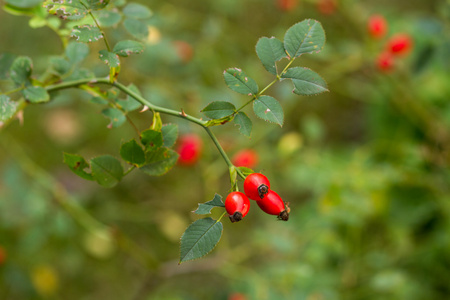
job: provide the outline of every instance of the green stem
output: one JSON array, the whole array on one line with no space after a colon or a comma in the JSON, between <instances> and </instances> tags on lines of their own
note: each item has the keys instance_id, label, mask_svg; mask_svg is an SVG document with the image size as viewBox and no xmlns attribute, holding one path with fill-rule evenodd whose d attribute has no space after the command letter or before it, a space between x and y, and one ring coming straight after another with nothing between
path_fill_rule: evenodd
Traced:
<instances>
[{"instance_id":1,"label":"green stem","mask_svg":"<svg viewBox=\"0 0 450 300\"><path fill-rule=\"evenodd\" d=\"M223 217L226 213L226 211L222 213L222 214L216 222L216 223L220 222Z\"/></svg>"},{"instance_id":2,"label":"green stem","mask_svg":"<svg viewBox=\"0 0 450 300\"><path fill-rule=\"evenodd\" d=\"M108 52L111 52L111 49L105 33L99 24L95 17L92 13L90 9L89 11L89 14L95 23L96 25L99 29L104 39L105 44L107 48Z\"/></svg>"},{"instance_id":3,"label":"green stem","mask_svg":"<svg viewBox=\"0 0 450 300\"><path fill-rule=\"evenodd\" d=\"M123 176L125 176L131 172L136 168L136 166L132 166L125 172L124 172Z\"/></svg>"},{"instance_id":4,"label":"green stem","mask_svg":"<svg viewBox=\"0 0 450 300\"><path fill-rule=\"evenodd\" d=\"M216 147L223 158L227 164L229 168L234 167L235 167L225 152L217 139L215 135L214 135L209 127L204 127L210 137L213 141ZM239 176L243 179L247 178L246 177L237 167L236 170L236 171Z\"/></svg>"}]
</instances>

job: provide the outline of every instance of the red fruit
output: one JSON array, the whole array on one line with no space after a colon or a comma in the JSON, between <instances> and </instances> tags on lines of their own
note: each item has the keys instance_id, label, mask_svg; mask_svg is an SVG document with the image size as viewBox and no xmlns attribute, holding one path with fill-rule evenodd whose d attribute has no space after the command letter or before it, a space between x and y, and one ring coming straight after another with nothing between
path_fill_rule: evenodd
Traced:
<instances>
[{"instance_id":1,"label":"red fruit","mask_svg":"<svg viewBox=\"0 0 450 300\"><path fill-rule=\"evenodd\" d=\"M248 197L253 200L257 201L263 198L269 191L270 187L270 183L266 176L262 174L258 173L253 173L249 175L245 178L244 185L244 191L247 196Z\"/></svg>"},{"instance_id":2,"label":"red fruit","mask_svg":"<svg viewBox=\"0 0 450 300\"><path fill-rule=\"evenodd\" d=\"M2 247L0 245L0 265L1 265L5 262L7 254L6 255L6 250Z\"/></svg>"},{"instance_id":3,"label":"red fruit","mask_svg":"<svg viewBox=\"0 0 450 300\"><path fill-rule=\"evenodd\" d=\"M320 12L325 15L329 15L333 14L336 10L337 6L337 4L336 0L318 0L317 4L317 8L319 11Z\"/></svg>"},{"instance_id":4,"label":"red fruit","mask_svg":"<svg viewBox=\"0 0 450 300\"><path fill-rule=\"evenodd\" d=\"M289 216L289 209L285 204L280 196L275 192L271 190L268 193L264 198L258 201L257 202L258 206L265 212L268 214L273 215L277 215L279 219L286 221L288 220Z\"/></svg>"},{"instance_id":5,"label":"red fruit","mask_svg":"<svg viewBox=\"0 0 450 300\"><path fill-rule=\"evenodd\" d=\"M247 298L245 294L239 293L235 292L237 293L233 293L229 295L228 300L247 300Z\"/></svg>"},{"instance_id":6,"label":"red fruit","mask_svg":"<svg viewBox=\"0 0 450 300\"><path fill-rule=\"evenodd\" d=\"M298 0L277 0L277 5L281 10L286 11L290 11L295 9L298 5Z\"/></svg>"},{"instance_id":7,"label":"red fruit","mask_svg":"<svg viewBox=\"0 0 450 300\"><path fill-rule=\"evenodd\" d=\"M181 136L179 140L179 144L176 151L180 154L178 161L181 165L187 165L187 166L195 164L198 160L201 154L203 145L202 141L198 135L192 134L188 134Z\"/></svg>"},{"instance_id":8,"label":"red fruit","mask_svg":"<svg viewBox=\"0 0 450 300\"><path fill-rule=\"evenodd\" d=\"M377 67L382 71L387 72L392 71L393 67L394 69L395 61L393 55L389 52L383 52L377 57L376 62Z\"/></svg>"},{"instance_id":9,"label":"red fruit","mask_svg":"<svg viewBox=\"0 0 450 300\"><path fill-rule=\"evenodd\" d=\"M188 43L184 41L178 40L180 41L174 41L173 44L177 53L177 54L183 63L187 63L192 60L194 54L193 47Z\"/></svg>"},{"instance_id":10,"label":"red fruit","mask_svg":"<svg viewBox=\"0 0 450 300\"><path fill-rule=\"evenodd\" d=\"M381 15L376 14L371 16L370 17L368 21L368 30L370 35L375 38L380 38L384 36L386 34L387 30L387 23L385 18Z\"/></svg>"},{"instance_id":11,"label":"red fruit","mask_svg":"<svg viewBox=\"0 0 450 300\"><path fill-rule=\"evenodd\" d=\"M235 154L232 159L233 164L236 166L241 166L243 167L252 168L256 166L259 160L259 156L258 156L257 152L251 149L243 149Z\"/></svg>"},{"instance_id":12,"label":"red fruit","mask_svg":"<svg viewBox=\"0 0 450 300\"><path fill-rule=\"evenodd\" d=\"M231 192L227 197L225 201L225 207L231 221L232 223L237 222L241 220L246 216L249 210L250 206L250 202L246 195L244 193L240 192Z\"/></svg>"},{"instance_id":13,"label":"red fruit","mask_svg":"<svg viewBox=\"0 0 450 300\"><path fill-rule=\"evenodd\" d=\"M407 53L411 50L413 42L411 37L407 34L403 33L401 33L393 36L389 39L388 44L388 50L392 53L398 55L402 55Z\"/></svg>"}]
</instances>

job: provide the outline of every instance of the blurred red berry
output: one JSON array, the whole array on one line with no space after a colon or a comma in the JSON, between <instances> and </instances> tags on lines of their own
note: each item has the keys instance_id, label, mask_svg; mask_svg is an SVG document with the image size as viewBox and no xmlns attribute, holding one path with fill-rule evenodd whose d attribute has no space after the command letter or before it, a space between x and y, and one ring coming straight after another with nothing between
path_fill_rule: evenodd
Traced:
<instances>
[{"instance_id":1,"label":"blurred red berry","mask_svg":"<svg viewBox=\"0 0 450 300\"><path fill-rule=\"evenodd\" d=\"M7 254L6 255L6 250L2 247L0 245L0 265L1 265L5 262Z\"/></svg>"},{"instance_id":2,"label":"blurred red berry","mask_svg":"<svg viewBox=\"0 0 450 300\"><path fill-rule=\"evenodd\" d=\"M245 294L235 292L235 293L230 294L228 298L228 300L247 300L247 298Z\"/></svg>"},{"instance_id":3,"label":"blurred red berry","mask_svg":"<svg viewBox=\"0 0 450 300\"><path fill-rule=\"evenodd\" d=\"M203 144L201 138L195 134L187 134L180 137L178 143L177 151L180 155L178 161L182 165L192 165L196 163L201 155Z\"/></svg>"},{"instance_id":4,"label":"blurred red berry","mask_svg":"<svg viewBox=\"0 0 450 300\"><path fill-rule=\"evenodd\" d=\"M371 16L370 17L368 21L368 30L370 35L375 38L380 38L384 36L386 34L387 30L387 22L386 20L383 16L376 14Z\"/></svg>"},{"instance_id":5,"label":"blurred red berry","mask_svg":"<svg viewBox=\"0 0 450 300\"><path fill-rule=\"evenodd\" d=\"M193 47L188 43L184 41L178 40L177 41L173 41L173 44L175 48L177 54L183 63L187 63L192 60L194 54Z\"/></svg>"},{"instance_id":6,"label":"blurred red berry","mask_svg":"<svg viewBox=\"0 0 450 300\"><path fill-rule=\"evenodd\" d=\"M235 166L242 167L253 168L258 164L259 158L257 152L251 149L243 149L235 154L232 158L232 161Z\"/></svg>"},{"instance_id":7,"label":"blurred red berry","mask_svg":"<svg viewBox=\"0 0 450 300\"><path fill-rule=\"evenodd\" d=\"M298 0L277 0L277 4L280 10L287 11L291 11L295 9L298 6L299 2Z\"/></svg>"},{"instance_id":8,"label":"blurred red berry","mask_svg":"<svg viewBox=\"0 0 450 300\"><path fill-rule=\"evenodd\" d=\"M391 71L394 68L395 62L393 55L389 52L383 52L377 57L376 62L377 67L382 71L387 72Z\"/></svg>"},{"instance_id":9,"label":"blurred red berry","mask_svg":"<svg viewBox=\"0 0 450 300\"><path fill-rule=\"evenodd\" d=\"M335 0L318 0L317 4L317 8L319 12L325 15L330 15L334 13L336 11L337 7L337 1Z\"/></svg>"},{"instance_id":10,"label":"blurred red berry","mask_svg":"<svg viewBox=\"0 0 450 300\"><path fill-rule=\"evenodd\" d=\"M413 42L411 36L405 33L400 33L391 37L388 42L388 50L392 53L398 55L402 55L407 53L411 50Z\"/></svg>"}]
</instances>

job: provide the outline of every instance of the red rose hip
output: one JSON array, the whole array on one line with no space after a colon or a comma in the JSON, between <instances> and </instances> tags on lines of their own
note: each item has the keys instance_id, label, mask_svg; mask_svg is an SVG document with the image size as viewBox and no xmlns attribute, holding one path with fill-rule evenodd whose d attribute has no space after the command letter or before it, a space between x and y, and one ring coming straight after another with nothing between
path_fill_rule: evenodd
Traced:
<instances>
[{"instance_id":1,"label":"red rose hip","mask_svg":"<svg viewBox=\"0 0 450 300\"><path fill-rule=\"evenodd\" d=\"M225 207L231 221L232 223L237 222L241 220L246 216L249 210L250 206L250 202L248 198L244 193L240 192L231 192L227 197L225 201Z\"/></svg>"},{"instance_id":2,"label":"red rose hip","mask_svg":"<svg viewBox=\"0 0 450 300\"><path fill-rule=\"evenodd\" d=\"M386 19L382 16L377 14L371 16L368 21L368 30L370 35L375 38L380 38L384 36L386 34L387 30L387 24Z\"/></svg>"},{"instance_id":3,"label":"red rose hip","mask_svg":"<svg viewBox=\"0 0 450 300\"><path fill-rule=\"evenodd\" d=\"M413 42L411 36L402 32L391 37L388 42L388 50L392 53L398 55L402 55L407 53L411 50Z\"/></svg>"},{"instance_id":4,"label":"red rose hip","mask_svg":"<svg viewBox=\"0 0 450 300\"><path fill-rule=\"evenodd\" d=\"M244 191L248 198L257 201L261 199L269 192L270 188L270 183L266 176L262 174L258 173L253 173L249 175L245 178L244 185Z\"/></svg>"},{"instance_id":5,"label":"red rose hip","mask_svg":"<svg viewBox=\"0 0 450 300\"><path fill-rule=\"evenodd\" d=\"M266 213L272 215L277 215L279 220L280 219L286 221L288 220L289 216L289 208L285 204L282 199L277 193L273 191L269 191L267 195L262 199L258 201L257 202L258 206Z\"/></svg>"},{"instance_id":6,"label":"red rose hip","mask_svg":"<svg viewBox=\"0 0 450 300\"><path fill-rule=\"evenodd\" d=\"M178 143L177 151L179 155L178 163L182 165L189 166L193 165L197 162L201 155L203 144L201 138L195 134L186 134L181 136Z\"/></svg>"}]
</instances>

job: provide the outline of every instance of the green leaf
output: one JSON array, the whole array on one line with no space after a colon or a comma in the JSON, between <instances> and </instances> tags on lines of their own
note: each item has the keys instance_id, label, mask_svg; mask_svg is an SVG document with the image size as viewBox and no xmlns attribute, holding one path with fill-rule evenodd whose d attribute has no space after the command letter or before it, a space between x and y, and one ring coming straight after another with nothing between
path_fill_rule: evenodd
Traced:
<instances>
[{"instance_id":1,"label":"green leaf","mask_svg":"<svg viewBox=\"0 0 450 300\"><path fill-rule=\"evenodd\" d=\"M224 78L227 85L232 90L245 95L255 95L258 91L258 86L256 82L251 78L246 75L241 69L235 68L228 68L224 73Z\"/></svg>"},{"instance_id":2,"label":"green leaf","mask_svg":"<svg viewBox=\"0 0 450 300\"><path fill-rule=\"evenodd\" d=\"M125 40L117 43L114 47L113 52L123 57L127 57L132 54L139 54L143 52L144 48L143 44L140 43L136 41L129 40Z\"/></svg>"},{"instance_id":3,"label":"green leaf","mask_svg":"<svg viewBox=\"0 0 450 300\"><path fill-rule=\"evenodd\" d=\"M72 29L71 37L75 37L78 42L88 43L92 42L97 41L102 38L103 38L103 34L101 32L99 28L93 25L89 25L85 24L86 25L76 26Z\"/></svg>"},{"instance_id":4,"label":"green leaf","mask_svg":"<svg viewBox=\"0 0 450 300\"><path fill-rule=\"evenodd\" d=\"M248 137L250 137L252 129L252 123L251 119L247 116L247 114L241 111L235 115L234 120L235 124L239 126L239 129L242 134Z\"/></svg>"},{"instance_id":5,"label":"green leaf","mask_svg":"<svg viewBox=\"0 0 450 300\"><path fill-rule=\"evenodd\" d=\"M174 146L178 136L178 128L177 124L164 124L161 129L163 140L163 145L166 147L170 147Z\"/></svg>"},{"instance_id":6,"label":"green leaf","mask_svg":"<svg viewBox=\"0 0 450 300\"><path fill-rule=\"evenodd\" d=\"M101 10L95 13L96 16L98 21L103 28L107 27L111 27L116 25L120 22L122 17L121 14L115 11L107 10Z\"/></svg>"},{"instance_id":7,"label":"green leaf","mask_svg":"<svg viewBox=\"0 0 450 300\"><path fill-rule=\"evenodd\" d=\"M40 4L42 0L5 0L5 2L10 4L16 7L25 8L31 8L36 6Z\"/></svg>"},{"instance_id":8,"label":"green leaf","mask_svg":"<svg viewBox=\"0 0 450 300\"><path fill-rule=\"evenodd\" d=\"M150 150L146 152L146 164L139 169L149 175L154 176L160 176L166 174L176 163L178 159L179 155L178 153L170 149L163 147L158 148L150 148Z\"/></svg>"},{"instance_id":9,"label":"green leaf","mask_svg":"<svg viewBox=\"0 0 450 300\"><path fill-rule=\"evenodd\" d=\"M271 122L276 123L282 127L284 119L284 114L281 106L279 102L273 97L264 95L256 99L253 104L253 108L256 115L260 118L267 121Z\"/></svg>"},{"instance_id":10,"label":"green leaf","mask_svg":"<svg viewBox=\"0 0 450 300\"><path fill-rule=\"evenodd\" d=\"M222 202L222 198L220 195L216 194L215 193L214 199L204 203L199 203L198 209L194 211L194 213L199 214L210 214L213 207L225 207L224 203Z\"/></svg>"},{"instance_id":11,"label":"green leaf","mask_svg":"<svg viewBox=\"0 0 450 300\"><path fill-rule=\"evenodd\" d=\"M15 114L18 105L17 102L10 101L9 97L5 95L0 95L0 122L3 122L11 118Z\"/></svg>"},{"instance_id":12,"label":"green leaf","mask_svg":"<svg viewBox=\"0 0 450 300\"><path fill-rule=\"evenodd\" d=\"M66 153L64 153L64 162L75 174L84 179L89 180L94 180L94 177L89 173L84 170L84 169L89 168L89 165L82 156Z\"/></svg>"},{"instance_id":13,"label":"green leaf","mask_svg":"<svg viewBox=\"0 0 450 300\"><path fill-rule=\"evenodd\" d=\"M163 144L163 136L161 132L150 129L146 130L141 133L141 143L146 147L144 148L153 147L161 147Z\"/></svg>"},{"instance_id":14,"label":"green leaf","mask_svg":"<svg viewBox=\"0 0 450 300\"><path fill-rule=\"evenodd\" d=\"M24 95L25 99L32 103L42 103L47 102L51 99L45 88L38 86L30 86L23 90L22 93Z\"/></svg>"},{"instance_id":15,"label":"green leaf","mask_svg":"<svg viewBox=\"0 0 450 300\"><path fill-rule=\"evenodd\" d=\"M106 50L100 50L99 53L99 58L111 68L115 68L119 66L120 64L120 60L118 55L114 53L110 52L109 52Z\"/></svg>"},{"instance_id":16,"label":"green leaf","mask_svg":"<svg viewBox=\"0 0 450 300\"><path fill-rule=\"evenodd\" d=\"M126 30L132 35L136 38L142 40L147 39L149 32L147 24L139 20L133 19L126 19L123 24Z\"/></svg>"},{"instance_id":17,"label":"green leaf","mask_svg":"<svg viewBox=\"0 0 450 300\"><path fill-rule=\"evenodd\" d=\"M115 108L107 108L103 110L102 113L105 117L109 118L111 122L108 126L108 128L116 128L122 125L126 120L125 114L120 110Z\"/></svg>"},{"instance_id":18,"label":"green leaf","mask_svg":"<svg viewBox=\"0 0 450 300\"><path fill-rule=\"evenodd\" d=\"M47 0L43 2L43 6L47 8L48 12L51 14L58 14L58 12L61 12L63 18L67 18L77 20L84 18L88 14L86 7L82 4L80 0Z\"/></svg>"},{"instance_id":19,"label":"green leaf","mask_svg":"<svg viewBox=\"0 0 450 300\"><path fill-rule=\"evenodd\" d=\"M22 57L17 57L13 62L10 69L10 76L12 80L17 84L15 85L29 85L31 84L29 79L31 75L32 71L32 62L30 58L21 56Z\"/></svg>"},{"instance_id":20,"label":"green leaf","mask_svg":"<svg viewBox=\"0 0 450 300\"><path fill-rule=\"evenodd\" d=\"M324 45L325 41L325 33L322 26L317 20L307 19L294 25L288 29L285 35L284 40L284 47L291 58L292 57L297 57L305 53L316 53L321 51Z\"/></svg>"},{"instance_id":21,"label":"green leaf","mask_svg":"<svg viewBox=\"0 0 450 300\"><path fill-rule=\"evenodd\" d=\"M86 58L89 53L89 46L85 44L74 42L70 42L67 46L65 50L65 53L69 60L72 64L76 64L82 61Z\"/></svg>"},{"instance_id":22,"label":"green leaf","mask_svg":"<svg viewBox=\"0 0 450 300\"><path fill-rule=\"evenodd\" d=\"M209 104L204 108L200 111L206 114L204 115L211 119L218 119L226 117L233 114L235 112L236 108L232 103L224 101L214 101Z\"/></svg>"},{"instance_id":23,"label":"green leaf","mask_svg":"<svg viewBox=\"0 0 450 300\"><path fill-rule=\"evenodd\" d=\"M50 58L50 64L52 69L59 75L64 75L68 73L71 70L72 66L70 62L65 59L61 57L54 57Z\"/></svg>"},{"instance_id":24,"label":"green leaf","mask_svg":"<svg viewBox=\"0 0 450 300\"><path fill-rule=\"evenodd\" d=\"M287 78L291 79L295 87L293 92L300 95L313 95L328 91L327 85L324 79L321 78L318 74L311 70L307 68L299 67L295 67L287 70L285 74L282 74L281 78Z\"/></svg>"},{"instance_id":25,"label":"green leaf","mask_svg":"<svg viewBox=\"0 0 450 300\"><path fill-rule=\"evenodd\" d=\"M180 251L180 263L200 258L204 256L213 250L221 238L223 227L222 223L210 218L203 218L205 219L200 219L191 224L186 230L181 238Z\"/></svg>"},{"instance_id":26,"label":"green leaf","mask_svg":"<svg viewBox=\"0 0 450 300\"><path fill-rule=\"evenodd\" d=\"M93 10L98 10L102 9L108 5L110 1L111 0L84 0L88 7L89 8Z\"/></svg>"},{"instance_id":27,"label":"green leaf","mask_svg":"<svg viewBox=\"0 0 450 300\"><path fill-rule=\"evenodd\" d=\"M3 53L1 54L0 55L0 80L3 80L8 78L9 76L9 72L12 64L16 57L14 54L8 53Z\"/></svg>"},{"instance_id":28,"label":"green leaf","mask_svg":"<svg viewBox=\"0 0 450 300\"><path fill-rule=\"evenodd\" d=\"M143 5L136 3L129 3L124 7L123 12L127 17L137 19L146 19L151 17L152 15L152 11L147 7Z\"/></svg>"},{"instance_id":29,"label":"green leaf","mask_svg":"<svg viewBox=\"0 0 450 300\"><path fill-rule=\"evenodd\" d=\"M123 175L123 170L122 166L119 161L115 158L109 155L104 155L91 159L90 162L92 173L93 178L103 187L110 188L114 186L122 179Z\"/></svg>"},{"instance_id":30,"label":"green leaf","mask_svg":"<svg viewBox=\"0 0 450 300\"><path fill-rule=\"evenodd\" d=\"M276 61L281 59L287 57L284 47L283 43L279 40L274 37L271 38L263 37L259 39L256 45L256 52L259 58L266 70L275 75L277 74Z\"/></svg>"},{"instance_id":31,"label":"green leaf","mask_svg":"<svg viewBox=\"0 0 450 300\"><path fill-rule=\"evenodd\" d=\"M123 159L127 162L134 165L139 166L143 165L146 161L145 154L141 146L137 143L135 139L133 139L128 142L123 144L122 145L120 149L120 154Z\"/></svg>"}]
</instances>

